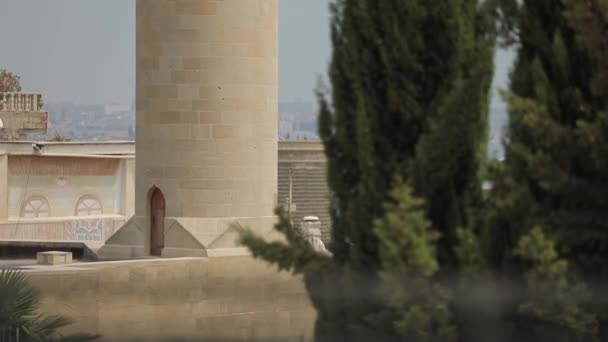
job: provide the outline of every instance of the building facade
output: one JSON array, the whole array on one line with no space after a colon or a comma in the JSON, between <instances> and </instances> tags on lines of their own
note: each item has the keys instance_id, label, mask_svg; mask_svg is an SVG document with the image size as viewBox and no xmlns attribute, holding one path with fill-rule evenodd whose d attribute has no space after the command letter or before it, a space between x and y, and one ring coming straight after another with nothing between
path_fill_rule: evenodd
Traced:
<instances>
[{"instance_id":1,"label":"building facade","mask_svg":"<svg viewBox=\"0 0 608 342\"><path fill-rule=\"evenodd\" d=\"M93 249L98 248L135 214L135 142L56 142L1 142L0 147L0 239L27 240L70 240L84 241ZM326 162L322 143L309 141L281 141L278 145L278 163L276 169L279 181L274 192L278 194L277 203L286 206L291 194L292 209L294 221L300 223L307 215L320 218L323 241L327 244L330 239L329 197L326 181Z\"/></svg>"},{"instance_id":2,"label":"building facade","mask_svg":"<svg viewBox=\"0 0 608 342\"><path fill-rule=\"evenodd\" d=\"M320 218L322 240L326 245L330 240L329 194L327 185L326 168L327 168L323 145L317 141L280 141L279 146L278 169L278 200L280 204L291 208L293 221L301 225L305 217L312 216Z\"/></svg>"},{"instance_id":3,"label":"building facade","mask_svg":"<svg viewBox=\"0 0 608 342\"><path fill-rule=\"evenodd\" d=\"M99 247L134 213L134 146L131 142L75 143L68 142L60 143L4 142L0 144L0 239L29 240L71 240L86 241L92 248Z\"/></svg>"}]
</instances>

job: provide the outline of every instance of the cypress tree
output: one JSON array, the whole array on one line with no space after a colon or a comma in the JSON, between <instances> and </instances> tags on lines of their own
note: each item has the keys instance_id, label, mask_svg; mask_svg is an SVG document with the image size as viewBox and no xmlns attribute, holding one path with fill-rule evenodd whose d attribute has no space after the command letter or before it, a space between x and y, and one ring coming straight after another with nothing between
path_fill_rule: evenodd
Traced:
<instances>
[{"instance_id":1,"label":"cypress tree","mask_svg":"<svg viewBox=\"0 0 608 342\"><path fill-rule=\"evenodd\" d=\"M496 261L501 263L522 235L538 224L551 230L557 235L559 252L574 263L577 271L590 275L608 275L608 203L603 198L608 189L607 166L602 160L607 147L604 115L607 98L592 87L598 80L599 65L594 60L593 51L584 46L577 32L581 32L569 18L568 11L580 11L579 5L585 2L554 0L524 1L518 12L518 42L520 46L511 78L510 91L507 95L510 119L506 149L506 158L499 174L493 196L496 216L493 221L493 230L504 234Z\"/></svg>"},{"instance_id":2,"label":"cypress tree","mask_svg":"<svg viewBox=\"0 0 608 342\"><path fill-rule=\"evenodd\" d=\"M510 316L517 317L514 330L519 339L539 337L557 338L551 331L561 331L565 340L594 340L597 330L596 317L600 318L600 329L606 321L605 305L599 303L599 289L591 287L592 299L588 300L585 288L573 279L573 275L580 275L590 286L598 280L605 281L608 274L608 202L603 198L608 190L608 170L605 157L608 150L605 81L606 31L606 2L602 0L530 0L519 3L508 22L512 23L519 52L512 72L510 90L504 94L508 103L510 120L506 145L506 157L504 163L496 168L494 188L491 195L488 228L485 241L491 262L495 269L520 281L517 303ZM534 331L535 335L521 336L525 332ZM590 302L597 302L594 306L586 305Z\"/></svg>"},{"instance_id":3,"label":"cypress tree","mask_svg":"<svg viewBox=\"0 0 608 342\"><path fill-rule=\"evenodd\" d=\"M581 146L588 158L587 169L591 169L594 178L589 186L596 187L601 186L601 189L595 189L598 194L606 191L606 174L608 166L604 161L608 151L608 61L606 57L608 53L608 1L600 0L572 1L566 14L577 35L577 41L589 55L594 69L593 76L590 81L593 98L597 101L594 109L595 113L590 119L579 123ZM583 262L590 259L596 262L583 268L586 272L586 279L590 279L593 291L592 308L597 314L600 322L600 340L608 340L608 330L606 326L608 322L608 304L604 299L605 284L608 279L606 262L608 258L605 247L607 243L602 234L593 251L587 251L588 254L595 253L594 257L584 256ZM595 198L589 198L598 202L590 206L590 212L593 217L593 221L597 222L605 218L599 216L606 207L601 206L603 199ZM602 226L591 228L602 229L607 229L605 220Z\"/></svg>"},{"instance_id":4,"label":"cypress tree","mask_svg":"<svg viewBox=\"0 0 608 342\"><path fill-rule=\"evenodd\" d=\"M410 187L399 180L391 192L391 201L385 205L385 214L374 222L374 229L379 239L382 268L380 275L382 282L381 291L387 305L389 315L383 316L394 323L397 336L407 341L440 341L444 342L455 341L458 336L451 309L452 295L450 289L434 281L433 277L439 269L436 251L439 234L431 225L425 214L424 202L413 195Z\"/></svg>"},{"instance_id":5,"label":"cypress tree","mask_svg":"<svg viewBox=\"0 0 608 342\"><path fill-rule=\"evenodd\" d=\"M440 266L455 266L453 251L458 229L469 226L470 209L479 202L481 167L485 153L488 94L493 68L493 30L483 16L478 0L335 0L331 5L333 54L329 72L331 95L319 90L319 131L328 160L328 181L331 193L332 240L330 257L316 254L294 230L293 225L280 209L277 229L285 234L288 243L266 242L249 232L243 232L242 241L255 255L278 265L282 268L304 274L310 296L318 312L316 335L318 341L344 341L391 340L404 336L413 341L427 341L455 336L449 308L450 293L433 279ZM387 296L387 286L403 286L406 292L421 294L414 300L401 298L393 302ZM410 288L402 279L412 279L415 284L428 284L431 290L417 291L424 286ZM423 254L411 256L399 251L414 246ZM427 270L411 273L420 262Z\"/></svg>"},{"instance_id":6,"label":"cypress tree","mask_svg":"<svg viewBox=\"0 0 608 342\"><path fill-rule=\"evenodd\" d=\"M376 237L369 229L371 220L382 214L382 202L386 201L395 175L406 176L418 196L425 198L430 221L443 235L442 263L450 263L454 256L451 248L457 228L468 225L467 207L479 198L481 165L484 158L487 127L488 93L493 71L493 35L478 6L478 1L463 0L434 2L394 1L340 1L334 7L333 35L334 53L330 74L332 82L332 111L325 99L321 98L320 131L329 160L329 183L334 195L334 249L337 259L363 266L379 264ZM351 244L344 240L345 235L365 243Z\"/></svg>"},{"instance_id":7,"label":"cypress tree","mask_svg":"<svg viewBox=\"0 0 608 342\"><path fill-rule=\"evenodd\" d=\"M577 33L578 42L588 51L597 69L594 74L592 82L592 90L596 96L606 96L608 93L608 60L605 59L608 54L608 1L604 0L596 0L576 1L570 0L570 8L567 13L568 20Z\"/></svg>"},{"instance_id":8,"label":"cypress tree","mask_svg":"<svg viewBox=\"0 0 608 342\"><path fill-rule=\"evenodd\" d=\"M476 218L472 213L481 207L482 197L481 182L485 174L485 163L487 152L487 121L489 108L489 91L493 73L493 61L495 41L491 24L478 7L478 1L460 1L457 18L464 24L458 26L458 53L455 78L445 96L437 101L436 113L429 120L429 129L422 136L416 148L416 157L412 165L413 183L416 193L427 201L427 211L434 228L442 234L439 247L439 256L442 267L446 268L456 265L459 258L454 247L458 242L459 229L474 227Z\"/></svg>"},{"instance_id":9,"label":"cypress tree","mask_svg":"<svg viewBox=\"0 0 608 342\"><path fill-rule=\"evenodd\" d=\"M333 8L332 38L334 49L330 73L332 85L332 106L321 98L320 132L328 158L328 181L334 195L333 222L333 248L336 260L358 269L376 269L380 265L377 239L371 228L372 220L383 213L382 203L387 200L394 176L407 174L412 164L420 137L429 127L429 119L436 115L439 104L457 77L459 21L456 16L460 1L443 1L430 4L423 1L354 1L335 1Z\"/></svg>"}]
</instances>

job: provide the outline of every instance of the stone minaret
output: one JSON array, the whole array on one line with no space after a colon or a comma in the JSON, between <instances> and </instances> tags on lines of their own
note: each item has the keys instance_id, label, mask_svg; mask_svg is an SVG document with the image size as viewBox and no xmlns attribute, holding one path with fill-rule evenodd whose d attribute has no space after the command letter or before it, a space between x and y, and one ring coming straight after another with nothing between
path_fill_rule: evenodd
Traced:
<instances>
[{"instance_id":1,"label":"stone minaret","mask_svg":"<svg viewBox=\"0 0 608 342\"><path fill-rule=\"evenodd\" d=\"M277 184L277 125L278 61L277 36L278 0L136 0L136 26L137 100L135 216L109 240L100 252L101 258L132 257L151 255L174 256L195 256L237 254L242 252L235 244L236 233L229 228L231 223L238 222L265 235L272 230Z\"/></svg>"}]
</instances>

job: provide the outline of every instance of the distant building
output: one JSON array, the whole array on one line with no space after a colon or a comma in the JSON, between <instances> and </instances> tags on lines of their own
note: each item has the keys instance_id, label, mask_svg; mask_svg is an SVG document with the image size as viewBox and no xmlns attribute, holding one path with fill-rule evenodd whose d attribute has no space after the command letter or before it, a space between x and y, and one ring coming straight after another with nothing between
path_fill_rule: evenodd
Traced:
<instances>
[{"instance_id":1,"label":"distant building","mask_svg":"<svg viewBox=\"0 0 608 342\"><path fill-rule=\"evenodd\" d=\"M104 106L104 110L105 114L109 115L116 114L124 113L128 113L132 111L131 106L131 105L111 104L110 105L106 105Z\"/></svg>"},{"instance_id":2,"label":"distant building","mask_svg":"<svg viewBox=\"0 0 608 342\"><path fill-rule=\"evenodd\" d=\"M278 174L278 191L279 203L284 204L290 202L295 204L295 210L292 215L294 222L301 223L305 217L314 216L319 218L322 239L326 244L330 239L329 192L327 184L326 173L327 164L323 146L319 141L285 141L279 143Z\"/></svg>"},{"instance_id":3,"label":"distant building","mask_svg":"<svg viewBox=\"0 0 608 342\"><path fill-rule=\"evenodd\" d=\"M319 140L319 136L316 132L308 131L294 131L290 134L290 138L286 140L295 141L317 141Z\"/></svg>"}]
</instances>

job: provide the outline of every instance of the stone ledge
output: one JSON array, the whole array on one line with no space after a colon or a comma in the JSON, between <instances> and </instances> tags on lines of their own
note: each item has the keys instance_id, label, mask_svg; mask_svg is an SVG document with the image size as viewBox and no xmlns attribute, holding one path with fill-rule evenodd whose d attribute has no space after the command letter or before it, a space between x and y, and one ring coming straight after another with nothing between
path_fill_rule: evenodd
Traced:
<instances>
[{"instance_id":1,"label":"stone ledge","mask_svg":"<svg viewBox=\"0 0 608 342\"><path fill-rule=\"evenodd\" d=\"M212 258L217 257L243 256L250 256L251 254L249 250L247 248L243 247L236 247L234 248L219 248L211 249L207 250L208 257Z\"/></svg>"}]
</instances>

